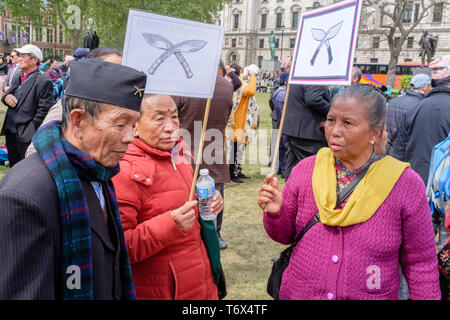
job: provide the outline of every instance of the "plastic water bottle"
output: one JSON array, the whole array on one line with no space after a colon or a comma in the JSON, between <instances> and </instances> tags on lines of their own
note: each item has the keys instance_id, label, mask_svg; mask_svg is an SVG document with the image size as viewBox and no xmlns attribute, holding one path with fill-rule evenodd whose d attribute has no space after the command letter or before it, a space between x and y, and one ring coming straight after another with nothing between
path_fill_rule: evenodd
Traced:
<instances>
[{"instance_id":1,"label":"plastic water bottle","mask_svg":"<svg viewBox=\"0 0 450 320\"><path fill-rule=\"evenodd\" d=\"M197 181L196 185L196 189L198 204L198 209L200 215L203 220L212 220L216 219L216 215L211 212L210 208L212 201L215 194L215 183L213 178L209 174L209 169L201 169L200 172L200 176Z\"/></svg>"}]
</instances>

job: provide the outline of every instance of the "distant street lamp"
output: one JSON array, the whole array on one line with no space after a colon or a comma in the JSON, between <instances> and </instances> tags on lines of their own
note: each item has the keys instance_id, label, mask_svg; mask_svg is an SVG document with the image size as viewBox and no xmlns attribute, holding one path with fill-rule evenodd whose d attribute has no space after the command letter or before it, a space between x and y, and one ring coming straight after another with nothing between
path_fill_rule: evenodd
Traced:
<instances>
[{"instance_id":1,"label":"distant street lamp","mask_svg":"<svg viewBox=\"0 0 450 320\"><path fill-rule=\"evenodd\" d=\"M281 49L280 62L283 58L283 39L285 27L283 24L281 27L282 36L281 39Z\"/></svg>"}]
</instances>

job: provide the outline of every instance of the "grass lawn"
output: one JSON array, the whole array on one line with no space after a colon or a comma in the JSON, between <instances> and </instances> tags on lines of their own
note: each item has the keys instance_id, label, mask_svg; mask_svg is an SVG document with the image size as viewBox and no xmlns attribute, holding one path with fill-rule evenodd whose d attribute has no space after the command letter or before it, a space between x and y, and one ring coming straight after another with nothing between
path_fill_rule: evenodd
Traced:
<instances>
[{"instance_id":1,"label":"grass lawn","mask_svg":"<svg viewBox=\"0 0 450 320\"><path fill-rule=\"evenodd\" d=\"M251 177L244 185L226 184L225 189L225 210L221 234L227 243L229 248L220 252L226 279L228 294L226 300L243 299L255 300L272 299L266 292L266 282L272 266L271 258L278 257L284 246L276 243L268 237L263 227L261 210L256 203L258 191L264 179L264 175L261 175L261 169L267 169L267 163L245 164L242 172ZM260 129L271 129L270 109L268 105L269 93L257 93L257 102L261 116ZM6 108L0 104L0 124L2 124ZM6 167L0 166L0 179L7 171ZM4 137L0 137L0 146L4 144ZM279 183L283 185L284 181Z\"/></svg>"}]
</instances>

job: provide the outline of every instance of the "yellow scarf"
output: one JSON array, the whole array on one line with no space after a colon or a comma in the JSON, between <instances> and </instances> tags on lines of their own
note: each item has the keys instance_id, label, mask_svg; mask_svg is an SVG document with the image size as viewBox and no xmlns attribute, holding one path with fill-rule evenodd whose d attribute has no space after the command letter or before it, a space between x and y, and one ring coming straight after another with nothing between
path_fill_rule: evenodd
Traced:
<instances>
[{"instance_id":1,"label":"yellow scarf","mask_svg":"<svg viewBox=\"0 0 450 320\"><path fill-rule=\"evenodd\" d=\"M336 190L337 186L337 182L334 156L332 152L329 148L322 148L317 155L313 172L312 181L312 186L316 204L319 210L321 223L330 226L339 226L343 227L361 223L366 221L371 218L388 196L399 178L405 169L410 166L409 163L402 162L391 157L387 156L371 164L366 174L358 184L349 198L343 209L335 209L337 198Z\"/></svg>"}]
</instances>

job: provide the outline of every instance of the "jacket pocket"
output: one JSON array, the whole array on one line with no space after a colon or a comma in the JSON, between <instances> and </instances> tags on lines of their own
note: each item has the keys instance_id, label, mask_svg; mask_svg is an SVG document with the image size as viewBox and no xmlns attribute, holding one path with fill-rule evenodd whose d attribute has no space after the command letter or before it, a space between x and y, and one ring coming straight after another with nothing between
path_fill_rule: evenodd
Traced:
<instances>
[{"instance_id":1,"label":"jacket pocket","mask_svg":"<svg viewBox=\"0 0 450 320\"><path fill-rule=\"evenodd\" d=\"M33 121L30 121L28 124L24 124L17 127L18 138L19 138L21 142L25 144L30 143L36 131Z\"/></svg>"},{"instance_id":2,"label":"jacket pocket","mask_svg":"<svg viewBox=\"0 0 450 320\"><path fill-rule=\"evenodd\" d=\"M171 293L171 295L174 300L178 300L178 295L179 297L178 290L178 283L177 274L173 265L172 262L169 262L170 267L173 280L173 289Z\"/></svg>"}]
</instances>

